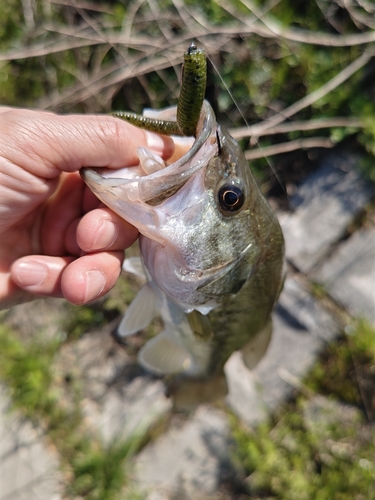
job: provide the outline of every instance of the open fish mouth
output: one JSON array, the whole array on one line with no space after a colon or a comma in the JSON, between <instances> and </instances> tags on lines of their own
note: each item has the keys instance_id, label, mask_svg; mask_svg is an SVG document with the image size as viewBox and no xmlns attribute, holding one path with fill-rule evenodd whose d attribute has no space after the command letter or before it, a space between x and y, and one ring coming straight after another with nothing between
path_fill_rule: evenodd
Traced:
<instances>
[{"instance_id":1,"label":"open fish mouth","mask_svg":"<svg viewBox=\"0 0 375 500\"><path fill-rule=\"evenodd\" d=\"M105 168L85 168L81 170L81 175L85 182L98 197L104 203L124 218L127 218L123 212L118 212L111 202L111 189L117 192L119 187L122 189L122 201L146 203L150 205L156 205L172 195L195 173L206 166L211 158L217 153L217 146L216 131L217 125L215 115L209 103L204 101L199 122L197 128L197 139L192 143L193 138L187 138L187 143L193 144L186 153L176 161L166 166L162 159L145 148L138 148L140 165L116 170Z\"/></svg>"}]
</instances>

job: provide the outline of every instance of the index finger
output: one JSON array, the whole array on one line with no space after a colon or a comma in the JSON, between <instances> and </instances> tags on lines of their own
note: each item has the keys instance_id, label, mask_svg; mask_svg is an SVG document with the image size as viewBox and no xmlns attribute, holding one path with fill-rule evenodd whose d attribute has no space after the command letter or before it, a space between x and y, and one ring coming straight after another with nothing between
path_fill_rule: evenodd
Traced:
<instances>
[{"instance_id":1,"label":"index finger","mask_svg":"<svg viewBox=\"0 0 375 500\"><path fill-rule=\"evenodd\" d=\"M145 146L167 159L174 151L173 139L143 130L114 117L105 115L57 115L53 113L37 111L7 108L0 116L0 143L2 154L13 164L20 165L31 174L48 179L55 178L62 172L74 172L83 167L98 167L119 168L138 164L137 147Z\"/></svg>"}]
</instances>

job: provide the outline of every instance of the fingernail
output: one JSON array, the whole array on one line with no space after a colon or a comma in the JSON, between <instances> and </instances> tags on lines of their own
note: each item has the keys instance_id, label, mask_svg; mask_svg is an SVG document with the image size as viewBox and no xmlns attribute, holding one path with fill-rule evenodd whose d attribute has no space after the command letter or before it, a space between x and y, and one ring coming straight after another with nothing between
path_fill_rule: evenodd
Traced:
<instances>
[{"instance_id":1,"label":"fingernail","mask_svg":"<svg viewBox=\"0 0 375 500\"><path fill-rule=\"evenodd\" d=\"M161 153L165 152L166 148L166 145L165 138L163 138L159 135L155 133L147 131L145 131L146 141L148 148L157 153Z\"/></svg>"},{"instance_id":2,"label":"fingernail","mask_svg":"<svg viewBox=\"0 0 375 500\"><path fill-rule=\"evenodd\" d=\"M104 250L112 246L115 242L118 236L119 232L118 225L108 220L103 220L103 221L98 230L94 241L92 249L95 250Z\"/></svg>"},{"instance_id":3,"label":"fingernail","mask_svg":"<svg viewBox=\"0 0 375 500\"><path fill-rule=\"evenodd\" d=\"M42 284L47 276L47 267L43 264L38 262L32 261L25 262L19 262L15 270L15 275L17 279L20 286L24 288L38 286Z\"/></svg>"},{"instance_id":4,"label":"fingernail","mask_svg":"<svg viewBox=\"0 0 375 500\"><path fill-rule=\"evenodd\" d=\"M100 295L104 288L106 283L106 279L104 273L98 270L91 270L86 272L86 282L85 299L85 303L93 300Z\"/></svg>"}]
</instances>

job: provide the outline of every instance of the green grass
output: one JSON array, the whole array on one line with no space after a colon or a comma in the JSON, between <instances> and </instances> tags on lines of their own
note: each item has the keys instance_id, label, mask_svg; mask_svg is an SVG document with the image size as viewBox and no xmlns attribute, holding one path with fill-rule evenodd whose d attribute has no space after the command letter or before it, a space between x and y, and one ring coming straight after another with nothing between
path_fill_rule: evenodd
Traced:
<instances>
[{"instance_id":1,"label":"green grass","mask_svg":"<svg viewBox=\"0 0 375 500\"><path fill-rule=\"evenodd\" d=\"M236 426L234 434L237 444L237 456L248 475L249 494L251 499L286 500L340 500L359 499L368 500L375 497L373 492L375 477L374 457L375 447L374 442L375 434L374 429L362 436L357 435L362 422L355 418L348 422L340 422L340 406L335 410L328 405L316 406L315 411L319 412L320 427L315 427L308 422L304 410L315 403L307 401L301 396L295 405L289 405L275 423L263 424L252 433ZM334 420L330 412L334 413Z\"/></svg>"},{"instance_id":2,"label":"green grass","mask_svg":"<svg viewBox=\"0 0 375 500\"><path fill-rule=\"evenodd\" d=\"M129 483L128 476L131 460L144 441L148 429L141 429L127 440L120 440L108 445L103 444L98 436L93 436L85 427L79 404L80 396L77 392L72 399L76 402L73 406L65 403L61 385L52 370L54 358L60 346L58 340L48 340L35 337L30 339L25 343L20 341L14 332L4 325L0 325L0 377L7 385L14 408L20 411L35 424L42 425L47 435L56 447L60 458L61 467L65 478L68 498L82 497L88 500L140 500L140 493L128 489L126 493L121 493ZM71 390L78 392L77 384Z\"/></svg>"},{"instance_id":3,"label":"green grass","mask_svg":"<svg viewBox=\"0 0 375 500\"><path fill-rule=\"evenodd\" d=\"M26 344L21 343L13 331L0 324L0 377L8 384L13 403L15 407L23 410L27 417L33 420L37 420L44 415L54 413L58 400L58 395L52 390L53 378L50 370L50 366L58 347L58 341L44 342L40 339L35 338Z\"/></svg>"},{"instance_id":4,"label":"green grass","mask_svg":"<svg viewBox=\"0 0 375 500\"><path fill-rule=\"evenodd\" d=\"M375 332L373 327L361 320L348 327L345 335L337 342L330 344L306 380L309 397L301 395L293 402L286 404L273 420L258 427L253 432L243 427L236 418L232 420L233 434L236 444L235 458L245 470L250 498L254 500L262 499L273 500L370 500L375 498L375 435L373 398L366 399L362 383L372 377L372 390L375 382Z\"/></svg>"},{"instance_id":5,"label":"green grass","mask_svg":"<svg viewBox=\"0 0 375 500\"><path fill-rule=\"evenodd\" d=\"M358 321L346 327L346 333L336 342L330 344L322 355L319 363L315 365L307 381L307 385L314 390L325 395L333 395L341 401L358 406L366 412L367 403L363 389L363 382L375 384L375 332L373 327L363 320ZM371 413L375 416L374 412L371 408Z\"/></svg>"}]
</instances>

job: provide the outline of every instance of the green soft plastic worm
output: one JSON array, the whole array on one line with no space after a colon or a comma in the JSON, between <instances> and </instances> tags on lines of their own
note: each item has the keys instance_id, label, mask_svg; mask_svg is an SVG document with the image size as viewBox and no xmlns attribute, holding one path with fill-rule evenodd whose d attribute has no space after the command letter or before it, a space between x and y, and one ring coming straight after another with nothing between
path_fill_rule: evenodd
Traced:
<instances>
[{"instance_id":1,"label":"green soft plastic worm","mask_svg":"<svg viewBox=\"0 0 375 500\"><path fill-rule=\"evenodd\" d=\"M185 135L190 136L195 135L206 90L207 72L207 65L205 51L197 48L193 42L184 56L184 63L182 79L182 84L177 109L177 121L179 128Z\"/></svg>"},{"instance_id":2,"label":"green soft plastic worm","mask_svg":"<svg viewBox=\"0 0 375 500\"><path fill-rule=\"evenodd\" d=\"M114 116L124 120L136 126L154 132L166 135L172 135L195 136L206 89L207 73L207 65L205 53L203 49L198 49L193 42L184 56L184 64L183 68L181 89L177 107L177 122L150 118L130 112L126 112L120 111L111 113Z\"/></svg>"}]
</instances>

